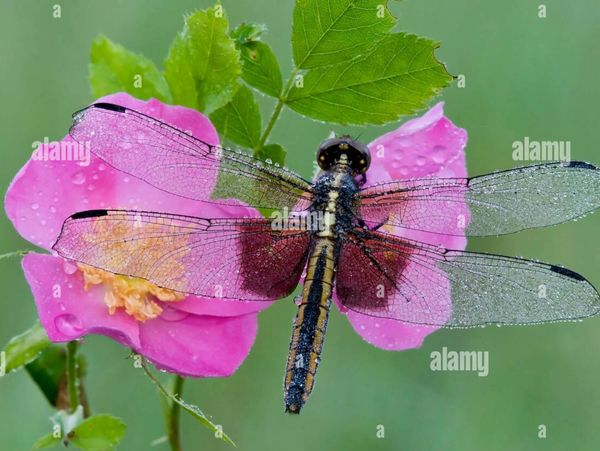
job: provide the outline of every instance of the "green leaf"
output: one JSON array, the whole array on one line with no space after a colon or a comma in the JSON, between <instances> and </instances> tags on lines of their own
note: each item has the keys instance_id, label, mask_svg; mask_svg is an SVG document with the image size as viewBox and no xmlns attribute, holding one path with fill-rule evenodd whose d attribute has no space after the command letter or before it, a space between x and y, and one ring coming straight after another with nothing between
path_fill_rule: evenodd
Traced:
<instances>
[{"instance_id":1,"label":"green leaf","mask_svg":"<svg viewBox=\"0 0 600 451\"><path fill-rule=\"evenodd\" d=\"M236 48L234 40L228 35L228 23L220 5L216 7L197 12L185 18L184 30L177 36L170 49L165 64L165 76L173 97L174 103L193 108L209 113L227 104L233 97L239 85L237 81L241 73L241 66L239 52Z\"/></svg>"},{"instance_id":2,"label":"green leaf","mask_svg":"<svg viewBox=\"0 0 600 451\"><path fill-rule=\"evenodd\" d=\"M170 102L170 95L166 81L161 73L156 67L152 61L145 57L131 52L122 46L113 42L105 36L100 35L92 42L91 59L89 70L89 77L93 96L97 98L116 92L124 91L140 99L146 100L153 97L165 102Z\"/></svg>"},{"instance_id":3,"label":"green leaf","mask_svg":"<svg viewBox=\"0 0 600 451\"><path fill-rule=\"evenodd\" d=\"M39 321L37 321L32 328L21 334L12 338L4 349L5 365L4 369L6 373L19 369L36 359L39 354L51 343Z\"/></svg>"},{"instance_id":4,"label":"green leaf","mask_svg":"<svg viewBox=\"0 0 600 451\"><path fill-rule=\"evenodd\" d=\"M210 115L210 119L221 135L238 144L250 148L254 148L259 145L262 122L258 104L255 99L252 91L247 86L241 86L232 100L226 105Z\"/></svg>"},{"instance_id":5,"label":"green leaf","mask_svg":"<svg viewBox=\"0 0 600 451\"><path fill-rule=\"evenodd\" d=\"M85 451L104 451L112 448L118 444L125 434L126 424L119 418L109 415L95 415L85 420L71 431L68 435L69 442Z\"/></svg>"},{"instance_id":6,"label":"green leaf","mask_svg":"<svg viewBox=\"0 0 600 451\"><path fill-rule=\"evenodd\" d=\"M295 85L290 91L286 102L289 107L300 113L319 120L342 124L382 124L398 119L401 115L411 114L426 106L428 100L434 96L453 79L442 64L434 58L434 51L439 45L432 41L403 33L389 35L377 43L368 55L347 63L313 69L304 74L302 86Z\"/></svg>"},{"instance_id":7,"label":"green leaf","mask_svg":"<svg viewBox=\"0 0 600 451\"><path fill-rule=\"evenodd\" d=\"M393 28L395 20L387 8L387 0L296 0L293 16L293 27L292 34L293 56L297 68L305 69L346 62L364 53L376 42Z\"/></svg>"},{"instance_id":8,"label":"green leaf","mask_svg":"<svg viewBox=\"0 0 600 451\"><path fill-rule=\"evenodd\" d=\"M275 97L279 97L282 90L282 77L280 67L277 59L271 48L264 42L256 41L258 42L250 42L240 47L240 50L243 64L242 77L245 82L268 95Z\"/></svg>"},{"instance_id":9,"label":"green leaf","mask_svg":"<svg viewBox=\"0 0 600 451\"><path fill-rule=\"evenodd\" d=\"M236 29L231 32L231 36L235 39L237 47L240 51L242 62L242 78L246 83L268 95L275 97L279 97L282 90L282 77L280 67L276 57L270 46L260 40L261 35L266 31L266 27L263 25L248 23L242 23Z\"/></svg>"},{"instance_id":10,"label":"green leaf","mask_svg":"<svg viewBox=\"0 0 600 451\"><path fill-rule=\"evenodd\" d=\"M51 448L56 446L61 442L61 438L57 438L51 433L49 433L36 441L33 446L33 449L38 449Z\"/></svg>"},{"instance_id":11,"label":"green leaf","mask_svg":"<svg viewBox=\"0 0 600 451\"><path fill-rule=\"evenodd\" d=\"M28 372L34 381L40 388L51 405L56 407L58 403L60 387L65 376L66 366L66 355L63 346L53 345L45 349L38 358L26 366Z\"/></svg>"},{"instance_id":12,"label":"green leaf","mask_svg":"<svg viewBox=\"0 0 600 451\"><path fill-rule=\"evenodd\" d=\"M287 153L281 145L277 144L270 144L265 146L260 149L255 153L255 157L261 159L265 161L269 160L276 164L283 166L285 162L286 155Z\"/></svg>"},{"instance_id":13,"label":"green leaf","mask_svg":"<svg viewBox=\"0 0 600 451\"><path fill-rule=\"evenodd\" d=\"M39 387L48 401L53 407L64 408L68 408L68 399L66 379L66 354L64 346L51 344L34 360L26 365L26 369L30 376ZM80 399L85 399L85 391L81 381L85 376L87 364L83 355L78 354L78 369L80 381Z\"/></svg>"},{"instance_id":14,"label":"green leaf","mask_svg":"<svg viewBox=\"0 0 600 451\"><path fill-rule=\"evenodd\" d=\"M240 23L231 33L231 37L235 40L238 45L242 45L251 42L259 41L262 34L266 33L266 27L264 24L246 23Z\"/></svg>"}]
</instances>

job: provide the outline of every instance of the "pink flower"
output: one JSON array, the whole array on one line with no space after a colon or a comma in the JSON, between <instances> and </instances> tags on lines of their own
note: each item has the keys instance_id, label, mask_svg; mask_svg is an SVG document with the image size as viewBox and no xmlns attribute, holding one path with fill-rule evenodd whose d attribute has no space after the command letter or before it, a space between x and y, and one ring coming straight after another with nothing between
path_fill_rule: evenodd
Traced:
<instances>
[{"instance_id":1,"label":"pink flower","mask_svg":"<svg viewBox=\"0 0 600 451\"><path fill-rule=\"evenodd\" d=\"M455 177L466 177L466 167L464 150L467 140L466 130L457 127L444 116L443 103L439 103L422 116L407 122L397 129L378 138L369 145L373 161L368 172L368 185L399 179L410 179L428 177L450 178ZM344 307L335 294L334 299L340 310L346 314L352 326L361 337L374 346L388 350L402 350L421 347L425 337L440 327L420 326L401 322L396 320L372 317L360 314ZM466 236L440 235L412 230L401 230L395 229L387 231L414 240L435 245L441 245L449 249L464 250L466 246ZM452 313L449 286L447 299L438 299L436 308L441 309L447 317ZM468 216L466 204L456 213Z\"/></svg>"},{"instance_id":2,"label":"pink flower","mask_svg":"<svg viewBox=\"0 0 600 451\"><path fill-rule=\"evenodd\" d=\"M53 255L29 254L23 260L24 272L33 293L41 322L52 342L65 342L90 334L103 334L142 354L161 368L184 375L197 377L226 376L234 372L249 353L257 332L257 312L271 303L231 301L199 298L159 289L147 282L125 278L71 263ZM16 229L24 238L49 251L56 239L66 218L78 211L102 208L122 208L158 211L206 217L228 217L232 214L254 216L258 213L251 209L230 208L196 202L161 191L135 178L115 170L91 154L88 161L45 161L43 154L47 155L54 143L44 143L13 179L6 195L5 208ZM124 94L114 94L100 100L135 109L182 129L211 144L218 144L218 136L208 118L191 109L165 105L155 100L143 102ZM68 135L60 142L61 146L75 144Z\"/></svg>"}]
</instances>

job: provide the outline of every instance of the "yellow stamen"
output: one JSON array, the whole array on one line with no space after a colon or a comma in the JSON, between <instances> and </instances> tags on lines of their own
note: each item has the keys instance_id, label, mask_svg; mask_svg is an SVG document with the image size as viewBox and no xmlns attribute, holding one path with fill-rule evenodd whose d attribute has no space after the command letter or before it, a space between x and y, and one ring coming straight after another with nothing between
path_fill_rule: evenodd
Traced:
<instances>
[{"instance_id":1,"label":"yellow stamen","mask_svg":"<svg viewBox=\"0 0 600 451\"><path fill-rule=\"evenodd\" d=\"M106 285L104 300L112 316L119 308L123 308L125 312L141 322L158 317L164 309L155 301L174 302L184 299L186 295L175 291L159 287L143 279L113 274L78 262L78 269L83 272L84 282L84 289L88 290L92 285Z\"/></svg>"},{"instance_id":2,"label":"yellow stamen","mask_svg":"<svg viewBox=\"0 0 600 451\"><path fill-rule=\"evenodd\" d=\"M88 237L91 244L98 241L99 237L106 236L114 240L115 251L121 255L144 256L144 259L151 261L162 259L161 271L165 274L157 273L157 277L184 273L185 268L181 260L189 251L187 235L176 236L173 225L158 220L154 222L143 222L140 216L140 220L133 228L129 223L116 221L110 222L97 221L93 228L93 236ZM83 274L86 291L93 285L106 285L104 301L108 308L110 314L114 314L118 309L122 309L137 320L141 322L158 317L162 313L163 309L157 301L166 302L175 302L183 299L187 296L180 292L159 287L144 279L114 274L94 267L79 263L78 268ZM165 258L159 237L166 234L173 235L173 239L179 243L180 252L175 256ZM124 240L135 236L136 240Z\"/></svg>"}]
</instances>

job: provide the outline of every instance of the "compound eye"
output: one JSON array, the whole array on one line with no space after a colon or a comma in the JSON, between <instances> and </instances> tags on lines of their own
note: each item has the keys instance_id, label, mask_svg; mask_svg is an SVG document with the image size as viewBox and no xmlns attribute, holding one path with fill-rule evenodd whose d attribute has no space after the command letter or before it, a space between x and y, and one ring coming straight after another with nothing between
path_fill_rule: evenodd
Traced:
<instances>
[{"instance_id":1,"label":"compound eye","mask_svg":"<svg viewBox=\"0 0 600 451\"><path fill-rule=\"evenodd\" d=\"M329 170L333 166L334 154L330 147L321 147L318 152L317 157L317 162L320 168L324 170Z\"/></svg>"}]
</instances>

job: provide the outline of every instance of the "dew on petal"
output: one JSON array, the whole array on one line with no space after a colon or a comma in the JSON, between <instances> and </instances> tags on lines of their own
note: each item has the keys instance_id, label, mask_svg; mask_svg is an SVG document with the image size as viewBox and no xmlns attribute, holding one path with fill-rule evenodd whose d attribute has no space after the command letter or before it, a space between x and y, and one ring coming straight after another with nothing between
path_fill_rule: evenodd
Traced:
<instances>
[{"instance_id":1,"label":"dew on petal","mask_svg":"<svg viewBox=\"0 0 600 451\"><path fill-rule=\"evenodd\" d=\"M83 327L80 320L75 316L71 314L64 314L55 318L54 323L59 332L68 337L74 337L79 336L83 329Z\"/></svg>"},{"instance_id":2,"label":"dew on petal","mask_svg":"<svg viewBox=\"0 0 600 451\"><path fill-rule=\"evenodd\" d=\"M434 162L439 164L444 163L445 159L445 155L447 151L446 147L437 145L433 148L431 153L431 157Z\"/></svg>"},{"instance_id":3,"label":"dew on petal","mask_svg":"<svg viewBox=\"0 0 600 451\"><path fill-rule=\"evenodd\" d=\"M81 185L86 182L86 177L84 173L81 171L74 173L71 179L73 184L77 185Z\"/></svg>"},{"instance_id":4,"label":"dew on petal","mask_svg":"<svg viewBox=\"0 0 600 451\"><path fill-rule=\"evenodd\" d=\"M40 206L40 204L38 203L35 203L31 204L32 211L33 210L38 210Z\"/></svg>"},{"instance_id":5,"label":"dew on petal","mask_svg":"<svg viewBox=\"0 0 600 451\"><path fill-rule=\"evenodd\" d=\"M69 261L65 260L64 259L63 265L63 269L65 273L70 275L74 274L77 270L77 266L73 263Z\"/></svg>"},{"instance_id":6,"label":"dew on petal","mask_svg":"<svg viewBox=\"0 0 600 451\"><path fill-rule=\"evenodd\" d=\"M188 317L190 314L186 312L176 309L171 308L167 308L165 309L164 309L160 316L160 318L166 321L172 321L170 322L180 321Z\"/></svg>"}]
</instances>

